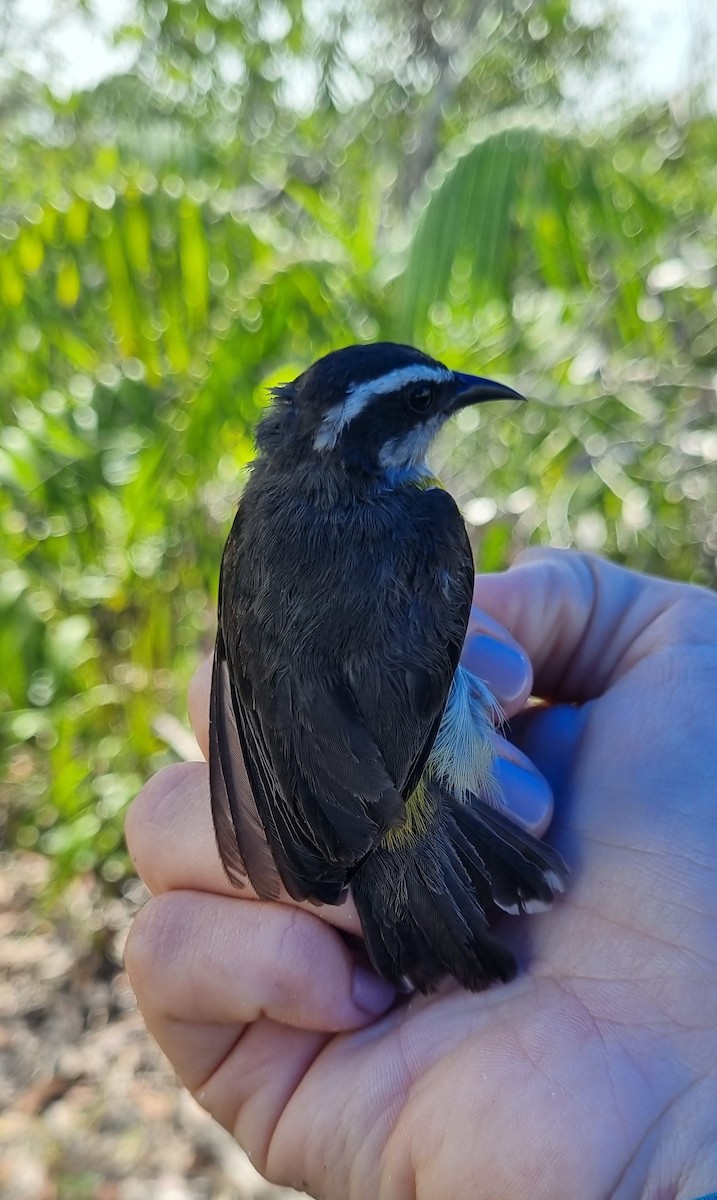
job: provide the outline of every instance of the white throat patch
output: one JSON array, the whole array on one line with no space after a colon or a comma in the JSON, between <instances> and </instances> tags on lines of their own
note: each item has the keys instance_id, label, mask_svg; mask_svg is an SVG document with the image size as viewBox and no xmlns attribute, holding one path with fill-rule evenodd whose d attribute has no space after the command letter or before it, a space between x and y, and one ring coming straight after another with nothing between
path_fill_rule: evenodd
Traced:
<instances>
[{"instance_id":1,"label":"white throat patch","mask_svg":"<svg viewBox=\"0 0 717 1200\"><path fill-rule=\"evenodd\" d=\"M376 398L398 390L408 384L426 381L440 383L448 382L452 377L452 373L446 369L428 364L415 364L396 369L374 379L352 386L343 401L328 410L314 439L313 446L318 451L330 450L335 447L344 429L357 416Z\"/></svg>"},{"instance_id":2,"label":"white throat patch","mask_svg":"<svg viewBox=\"0 0 717 1200\"><path fill-rule=\"evenodd\" d=\"M445 414L439 414L418 425L401 436L389 439L383 446L379 455L380 465L387 471L409 470L423 465L431 443L446 420Z\"/></svg>"}]
</instances>

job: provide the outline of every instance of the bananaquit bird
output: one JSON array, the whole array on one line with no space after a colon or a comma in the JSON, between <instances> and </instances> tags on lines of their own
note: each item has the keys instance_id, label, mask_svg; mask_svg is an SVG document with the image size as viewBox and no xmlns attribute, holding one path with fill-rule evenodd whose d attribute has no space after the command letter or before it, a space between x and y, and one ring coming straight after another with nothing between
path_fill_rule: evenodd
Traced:
<instances>
[{"instance_id":1,"label":"bananaquit bird","mask_svg":"<svg viewBox=\"0 0 717 1200\"><path fill-rule=\"evenodd\" d=\"M563 887L565 867L559 856L513 824L501 811L489 738L495 706L485 686L458 664L470 610L474 576L470 546L457 506L425 466L427 448L447 418L465 406L493 398L521 398L507 386L450 370L412 347L387 343L346 347L317 361L294 381L274 390L273 404L257 428L258 453L223 554L210 716L210 796L219 851L229 880L239 888L249 879L260 898L275 899L281 883L293 899L338 904L351 892L359 912L368 953L377 971L394 985L429 992L448 974L471 991L515 975L515 959L488 931L487 915L493 906L514 914L546 907Z\"/></svg>"}]
</instances>

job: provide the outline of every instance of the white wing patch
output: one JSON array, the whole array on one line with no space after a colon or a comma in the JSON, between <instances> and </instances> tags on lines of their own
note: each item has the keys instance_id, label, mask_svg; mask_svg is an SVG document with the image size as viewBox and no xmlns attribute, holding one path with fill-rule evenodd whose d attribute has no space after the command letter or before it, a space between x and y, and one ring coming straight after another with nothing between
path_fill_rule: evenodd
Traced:
<instances>
[{"instance_id":1,"label":"white wing patch","mask_svg":"<svg viewBox=\"0 0 717 1200\"><path fill-rule=\"evenodd\" d=\"M491 735L502 716L499 706L485 685L463 666L459 665L453 678L445 710L428 762L428 770L436 776L450 794L463 803L471 793L499 808L503 807L503 796L494 772L495 754Z\"/></svg>"},{"instance_id":2,"label":"white wing patch","mask_svg":"<svg viewBox=\"0 0 717 1200\"><path fill-rule=\"evenodd\" d=\"M428 364L415 364L396 369L374 379L352 386L348 391L345 399L328 410L314 439L314 448L318 451L329 450L335 447L341 434L348 424L366 408L369 403L378 397L400 389L408 384L426 381L440 383L448 382L452 377L452 373L445 368Z\"/></svg>"}]
</instances>

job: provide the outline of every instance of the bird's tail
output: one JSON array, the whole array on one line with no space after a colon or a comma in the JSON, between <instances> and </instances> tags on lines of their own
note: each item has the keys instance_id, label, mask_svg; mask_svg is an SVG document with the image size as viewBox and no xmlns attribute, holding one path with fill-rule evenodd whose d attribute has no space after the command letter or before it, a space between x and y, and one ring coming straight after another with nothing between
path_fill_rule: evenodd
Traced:
<instances>
[{"instance_id":1,"label":"bird's tail","mask_svg":"<svg viewBox=\"0 0 717 1200\"><path fill-rule=\"evenodd\" d=\"M433 782L427 786L430 814L422 830L394 829L362 863L352 878L351 890L358 909L369 955L377 972L399 988L413 987L422 992L431 992L445 976L453 976L464 989L479 991L495 980L509 981L517 970L513 955L488 931L488 914L493 906L511 913L529 912L547 908L564 885L568 870L558 854L524 831L498 811L476 798L460 804Z\"/></svg>"}]
</instances>

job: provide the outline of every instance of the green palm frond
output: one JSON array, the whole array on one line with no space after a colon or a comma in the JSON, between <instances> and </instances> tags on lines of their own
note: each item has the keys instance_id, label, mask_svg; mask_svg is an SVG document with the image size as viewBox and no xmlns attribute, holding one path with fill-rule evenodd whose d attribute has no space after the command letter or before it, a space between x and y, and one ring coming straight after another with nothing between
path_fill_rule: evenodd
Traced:
<instances>
[{"instance_id":1,"label":"green palm frond","mask_svg":"<svg viewBox=\"0 0 717 1200\"><path fill-rule=\"evenodd\" d=\"M407 328L422 327L434 303L450 300L454 278L469 276L476 306L495 299L509 305L519 283L523 288L531 278L535 285L569 292L581 288L605 288L615 296L613 315L623 337L633 337L642 329L634 314L640 290L634 275L639 264L626 214L657 233L666 217L637 182L616 168L610 143L588 142L573 134L562 134L555 128L513 123L488 134L455 159L428 197L417 222L401 281L402 317Z\"/></svg>"}]
</instances>

